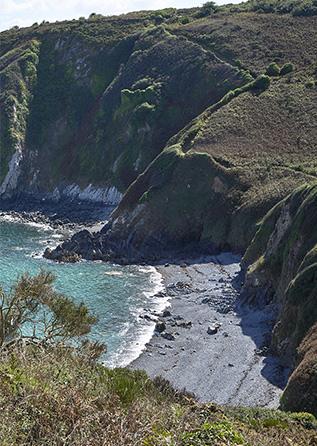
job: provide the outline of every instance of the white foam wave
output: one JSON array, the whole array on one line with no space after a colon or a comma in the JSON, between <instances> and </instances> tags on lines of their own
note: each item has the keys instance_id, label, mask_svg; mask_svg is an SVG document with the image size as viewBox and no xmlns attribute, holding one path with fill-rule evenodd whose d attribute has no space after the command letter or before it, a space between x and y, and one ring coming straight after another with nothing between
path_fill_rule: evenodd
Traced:
<instances>
[{"instance_id":1,"label":"white foam wave","mask_svg":"<svg viewBox=\"0 0 317 446\"><path fill-rule=\"evenodd\" d=\"M144 310L142 307L134 310L134 317L137 322L137 329L132 339L124 343L120 349L114 354L104 363L109 367L125 367L138 358L144 350L146 345L151 339L153 335L155 326L155 321L149 321L140 317ZM143 293L147 300L147 303L150 305L152 313L161 313L169 304L169 297L158 296L158 293L164 290L163 277L153 266L139 268L139 272L146 272L151 274L150 278L150 282L152 286L150 291L144 291ZM122 339L125 339L129 333L130 328L135 325L131 323L126 323L120 335L122 335Z\"/></svg>"},{"instance_id":2,"label":"white foam wave","mask_svg":"<svg viewBox=\"0 0 317 446\"><path fill-rule=\"evenodd\" d=\"M25 220L22 216L14 216L10 214L4 214L0 216L0 221L11 223L23 224L29 226L34 227L40 229L44 231L51 231L54 229L47 223L43 223Z\"/></svg>"},{"instance_id":3,"label":"white foam wave","mask_svg":"<svg viewBox=\"0 0 317 446\"><path fill-rule=\"evenodd\" d=\"M123 272L121 271L108 271L104 272L105 275L112 276L122 276L123 274Z\"/></svg>"}]
</instances>

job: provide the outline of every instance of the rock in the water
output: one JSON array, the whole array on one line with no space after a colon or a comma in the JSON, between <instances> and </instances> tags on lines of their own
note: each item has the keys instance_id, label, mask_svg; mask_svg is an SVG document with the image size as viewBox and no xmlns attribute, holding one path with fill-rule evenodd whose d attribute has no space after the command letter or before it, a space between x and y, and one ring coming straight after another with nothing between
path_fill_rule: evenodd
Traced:
<instances>
[{"instance_id":1,"label":"rock in the water","mask_svg":"<svg viewBox=\"0 0 317 446\"><path fill-rule=\"evenodd\" d=\"M169 310L165 309L162 314L162 317L166 318L164 317L170 317L171 316L171 312Z\"/></svg>"},{"instance_id":2,"label":"rock in the water","mask_svg":"<svg viewBox=\"0 0 317 446\"><path fill-rule=\"evenodd\" d=\"M166 330L166 325L164 321L159 321L156 323L155 330L156 332L160 333L164 332L165 328Z\"/></svg>"}]
</instances>

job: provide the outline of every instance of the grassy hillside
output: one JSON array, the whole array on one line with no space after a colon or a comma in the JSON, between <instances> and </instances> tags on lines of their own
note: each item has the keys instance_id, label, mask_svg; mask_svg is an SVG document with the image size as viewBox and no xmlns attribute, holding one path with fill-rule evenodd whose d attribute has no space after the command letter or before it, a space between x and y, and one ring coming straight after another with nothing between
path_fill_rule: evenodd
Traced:
<instances>
[{"instance_id":1,"label":"grassy hillside","mask_svg":"<svg viewBox=\"0 0 317 446\"><path fill-rule=\"evenodd\" d=\"M172 20L177 23L180 13L173 9L108 18L93 16L87 20L35 25L30 28L9 30L0 34L1 51L0 56L1 66L10 79L4 86L3 96L8 97L15 76L20 85L23 81L23 72L9 70L10 63L20 64L24 46L31 42L37 42L37 57L32 94L24 105L26 125L22 137L23 153L22 172L17 190L8 190L8 195L23 189L49 192L62 183L76 183L83 187L90 184L116 187L123 192L164 147L168 139L211 103L216 102L228 91L247 82L248 77L244 70L230 65L181 36L172 35L164 23ZM2 150L2 181L9 170L9 162L15 151L15 144L4 144ZM13 117L9 110L4 109L3 121L13 126ZM5 128L0 136L5 139Z\"/></svg>"},{"instance_id":2,"label":"grassy hillside","mask_svg":"<svg viewBox=\"0 0 317 446\"><path fill-rule=\"evenodd\" d=\"M165 445L182 446L232 446L236 445L255 446L261 445L286 446L293 444L301 446L313 445L316 439L316 420L312 415L301 413L287 414L283 412L259 409L223 408L208 404L199 404L189 395L176 393L165 381L158 379L154 381L149 380L143 372L133 372L123 369L109 370L93 362L86 356L78 356L64 349L39 350L38 347L24 350L16 350L7 355L2 354L0 361L0 401L1 415L0 432L2 444L10 446L34 445L98 445L121 446L126 445L161 446Z\"/></svg>"},{"instance_id":3,"label":"grassy hillside","mask_svg":"<svg viewBox=\"0 0 317 446\"><path fill-rule=\"evenodd\" d=\"M147 11L111 17L92 14L90 18L63 22L35 24L30 28L13 29L0 33L0 61L1 77L5 76L2 93L0 140L2 196L13 196L22 190L37 193L51 193L55 187L75 183L83 187L91 183L96 186L116 186L122 193L168 144L168 140L208 108L220 101L228 92L246 84L265 72L268 65L274 62L282 66L290 62L295 71L293 83L299 82L309 85L314 91L316 42L314 31L316 20L314 3L307 0L305 12L297 13L298 3L276 1L272 2L251 1L239 6L216 7L211 2L202 8L179 10L171 8L159 11ZM9 129L14 127L14 114L8 98L13 96L19 100L21 112L18 149L15 140L8 136ZM27 80L20 68L26 48L30 48L32 63L32 80ZM244 108L251 118L252 107L258 106L255 100ZM223 141L223 150L232 149L234 141ZM14 156L19 158L18 168L14 167ZM257 120L251 126L256 134ZM23 96L19 93L23 85Z\"/></svg>"},{"instance_id":4,"label":"grassy hillside","mask_svg":"<svg viewBox=\"0 0 317 446\"><path fill-rule=\"evenodd\" d=\"M271 79L270 85L259 88L254 82L225 96L217 105L209 108L169 142L170 146L157 158L129 189L113 217L113 224L108 236L110 240L128 237L133 231L133 238L129 237L129 248L134 251L161 256L159 250L175 245L184 246L185 241L216 248L244 251L253 237L257 223L272 206L300 184L316 181L316 145L317 91L308 84L309 71L299 76L295 73Z\"/></svg>"}]
</instances>

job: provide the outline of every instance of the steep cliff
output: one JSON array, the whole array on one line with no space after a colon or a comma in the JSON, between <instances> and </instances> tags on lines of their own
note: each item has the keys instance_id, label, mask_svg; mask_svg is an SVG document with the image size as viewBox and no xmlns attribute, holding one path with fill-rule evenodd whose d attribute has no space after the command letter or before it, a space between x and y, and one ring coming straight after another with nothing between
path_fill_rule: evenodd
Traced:
<instances>
[{"instance_id":1,"label":"steep cliff","mask_svg":"<svg viewBox=\"0 0 317 446\"><path fill-rule=\"evenodd\" d=\"M93 250L97 252L97 258L107 258L114 253L116 257L124 256L130 260L156 259L180 248L216 250L227 249L244 252L255 233L257 223L271 207L303 182L313 182L316 178L316 142L317 94L316 89L307 88L305 76L302 81L294 75L271 80L270 86L267 77L261 77L227 94L222 100L210 107L177 135L170 140L166 148L130 186L107 226L96 238ZM73 244L63 246L65 250L88 256Z\"/></svg>"},{"instance_id":2,"label":"steep cliff","mask_svg":"<svg viewBox=\"0 0 317 446\"><path fill-rule=\"evenodd\" d=\"M294 410L306 410L317 413L316 368L317 361L316 352L316 330L317 310L316 300L317 272L317 234L315 229L317 222L317 185L312 185L299 188L273 208L264 219L244 257L243 263L247 269L244 289L248 300L254 303L261 303L276 302L279 308L279 312L272 336L272 346L279 355L283 357L288 364L297 367L292 376L284 395L282 403L284 407Z\"/></svg>"},{"instance_id":3,"label":"steep cliff","mask_svg":"<svg viewBox=\"0 0 317 446\"><path fill-rule=\"evenodd\" d=\"M1 152L2 196L9 197L22 191L57 199L62 193L74 197L107 200L107 189L110 201L118 203L122 194L164 147L167 140L209 105L217 101L231 89L246 83L248 78L244 70L232 66L184 37L171 34L163 25L154 26L158 16L150 13L107 19L90 19L84 23L72 22L54 25L43 25L24 30L9 31L1 34L2 42L7 43L14 34L15 40L1 54L2 76L7 79L2 88L5 104L13 94L17 103L20 99L20 124L19 141L5 141L7 129L14 127L15 117L12 104L3 109L1 136L3 140ZM21 65L26 57L32 58L32 79L24 79L29 75L22 71ZM33 53L25 55L25 39L37 39L31 42ZM20 91L22 83L24 97Z\"/></svg>"},{"instance_id":4,"label":"steep cliff","mask_svg":"<svg viewBox=\"0 0 317 446\"><path fill-rule=\"evenodd\" d=\"M110 204L118 204L126 190L162 151L178 141L177 133L196 119L196 128L204 122L200 135L206 132L204 139L193 141L195 128L189 136L192 152L205 152L217 158L218 152L237 151L241 136L231 131L232 138L221 142L221 150L215 146L215 138L207 128L214 118L199 116L217 103L230 114L230 125L241 121L237 108L234 122L233 104L249 116L248 132L251 128L255 139L261 113L253 122L253 109L263 105L255 94L240 108L241 98L234 100L230 106L222 107L232 98L226 98L227 93L252 82L273 60L282 66L291 61L296 70L289 82L279 94L280 99L268 124L279 118L277 128L284 126L285 114L302 105L298 99L314 94L304 85L314 82L313 66L317 47L314 31L317 22L312 4L298 14L295 10L296 3L283 12L279 1L264 15L259 2L250 2L237 7L214 8L211 4L204 7L185 10L170 9L136 13L115 17L93 15L89 18L65 22L34 24L31 28L13 29L0 33L1 125L0 134L1 198L11 198L25 194L57 200L65 196L72 199L100 201ZM298 145L307 152L311 143L299 135ZM255 152L272 150L263 139L255 148ZM310 113L308 98L305 105L304 127ZM217 108L211 114L228 119L224 111ZM245 246L245 240L238 240L237 247ZM293 105L291 97L293 87L296 95ZM225 243L233 244L224 235ZM248 156L254 154L249 146Z\"/></svg>"}]
</instances>

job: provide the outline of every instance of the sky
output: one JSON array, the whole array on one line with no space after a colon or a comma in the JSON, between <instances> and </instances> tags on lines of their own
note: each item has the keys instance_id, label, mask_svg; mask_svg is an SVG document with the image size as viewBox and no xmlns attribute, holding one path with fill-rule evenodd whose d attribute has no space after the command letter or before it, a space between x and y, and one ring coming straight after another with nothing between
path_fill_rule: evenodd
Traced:
<instances>
[{"instance_id":1,"label":"sky","mask_svg":"<svg viewBox=\"0 0 317 446\"><path fill-rule=\"evenodd\" d=\"M207 0L0 0L0 31L4 30L16 25L22 27L31 25L35 22L39 22L46 20L51 22L59 20L78 18L82 16L87 17L93 12L105 15L119 14L131 11L150 9L159 9L167 7L186 8L186 7L199 6ZM240 3L242 0L217 0L216 3L220 4L229 3Z\"/></svg>"}]
</instances>

